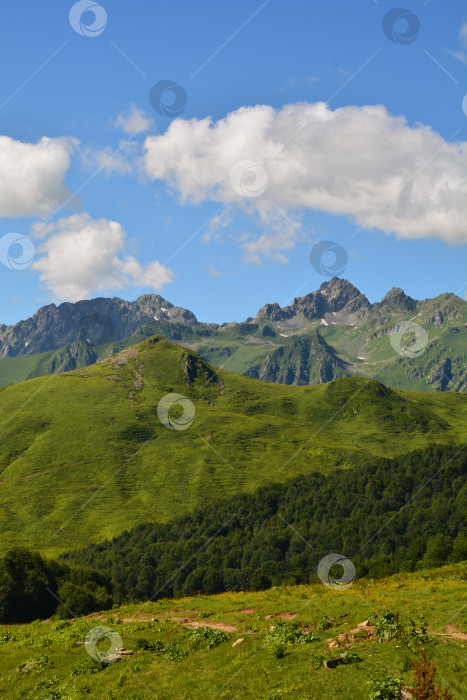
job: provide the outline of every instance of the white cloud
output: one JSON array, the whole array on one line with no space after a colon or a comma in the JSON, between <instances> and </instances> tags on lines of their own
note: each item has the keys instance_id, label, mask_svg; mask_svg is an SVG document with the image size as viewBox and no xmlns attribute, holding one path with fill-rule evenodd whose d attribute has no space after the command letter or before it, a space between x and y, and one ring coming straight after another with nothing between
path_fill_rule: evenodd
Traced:
<instances>
[{"instance_id":1,"label":"white cloud","mask_svg":"<svg viewBox=\"0 0 467 700\"><path fill-rule=\"evenodd\" d=\"M123 113L118 116L114 123L118 127L122 128L124 132L133 135L139 132L147 132L153 125L153 121L146 113L132 105L131 111L127 113Z\"/></svg>"},{"instance_id":2,"label":"white cloud","mask_svg":"<svg viewBox=\"0 0 467 700\"><path fill-rule=\"evenodd\" d=\"M467 22L462 25L459 33L459 37L462 44L462 48L458 51L450 51L448 52L463 63L467 65Z\"/></svg>"},{"instance_id":3,"label":"white cloud","mask_svg":"<svg viewBox=\"0 0 467 700\"><path fill-rule=\"evenodd\" d=\"M121 175L131 174L137 170L141 155L141 151L139 145L130 141L121 141L117 150L109 146L102 148L88 147L84 149L81 155L81 161L83 169L101 172L108 176L114 173Z\"/></svg>"},{"instance_id":4,"label":"white cloud","mask_svg":"<svg viewBox=\"0 0 467 700\"><path fill-rule=\"evenodd\" d=\"M69 195L68 190L62 185L70 164L70 153L78 142L72 139L42 137L37 143L22 142L6 136L0 136L0 216L7 217L35 216L46 215L61 204Z\"/></svg>"},{"instance_id":5,"label":"white cloud","mask_svg":"<svg viewBox=\"0 0 467 700\"><path fill-rule=\"evenodd\" d=\"M133 286L144 287L160 291L165 284L172 282L174 273L156 260L144 267L133 257L125 253L125 232L119 223L102 218L94 221L88 214L77 214L62 219L40 230L41 234L50 236L38 251L38 258L31 267L40 272L40 280L60 298L67 301L76 301L90 297L93 293L126 288ZM36 231L33 226L32 235Z\"/></svg>"},{"instance_id":6,"label":"white cloud","mask_svg":"<svg viewBox=\"0 0 467 700\"><path fill-rule=\"evenodd\" d=\"M408 238L437 237L452 243L467 242L467 220L465 215L467 194L466 154L465 143L448 143L427 125L409 126L403 117L392 117L383 106L344 107L333 111L324 103L285 105L279 112L268 106L243 107L214 123L211 119L174 120L164 134L146 137L144 161L146 172L152 179L164 181L178 193L183 202L196 203L210 200L237 205L258 213L263 222L269 223L274 216L274 210L318 210L346 216L363 228L376 228ZM232 167L240 161L253 161L262 164L267 174L266 190L259 196L244 197L232 187L229 178Z\"/></svg>"}]
</instances>

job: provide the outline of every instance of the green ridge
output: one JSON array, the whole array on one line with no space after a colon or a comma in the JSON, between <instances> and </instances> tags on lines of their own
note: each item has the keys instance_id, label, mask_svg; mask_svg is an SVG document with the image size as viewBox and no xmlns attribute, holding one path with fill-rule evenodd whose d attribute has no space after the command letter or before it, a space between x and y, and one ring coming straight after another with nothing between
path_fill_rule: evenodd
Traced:
<instances>
[{"instance_id":1,"label":"green ridge","mask_svg":"<svg viewBox=\"0 0 467 700\"><path fill-rule=\"evenodd\" d=\"M27 545L46 553L53 554L114 536L142 522L164 522L209 501L304 473L357 466L374 456L394 456L435 443L463 444L466 432L467 395L458 393L415 393L389 390L378 382L358 378L338 379L330 383L307 387L270 384L213 369L194 352L157 336L90 367L0 388L0 500L1 550L7 550L11 543ZM170 392L187 396L195 406L194 422L188 430L170 430L157 417L157 403Z\"/></svg>"}]
</instances>

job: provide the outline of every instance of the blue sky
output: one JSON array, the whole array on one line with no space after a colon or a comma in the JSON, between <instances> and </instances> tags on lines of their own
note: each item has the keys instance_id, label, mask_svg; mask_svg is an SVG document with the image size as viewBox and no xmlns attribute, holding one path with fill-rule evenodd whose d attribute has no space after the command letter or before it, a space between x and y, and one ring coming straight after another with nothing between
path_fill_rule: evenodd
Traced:
<instances>
[{"instance_id":1,"label":"blue sky","mask_svg":"<svg viewBox=\"0 0 467 700\"><path fill-rule=\"evenodd\" d=\"M291 303L292 298L317 289L325 279L332 255L318 273L309 263L310 249L324 239L344 248L348 261L342 274L376 302L394 285L419 299L450 291L465 296L467 224L465 159L466 119L461 103L466 93L467 9L455 1L403 2L407 13L394 25L393 42L383 33L382 20L395 5L384 0L283 1L222 3L206 0L200 3L102 0L107 23L94 37L77 33L68 20L72 2L50 0L46 3L5 1L2 6L1 43L0 128L0 256L1 323L13 323L32 314L43 304L96 296L118 296L131 300L144 293L158 292L175 304L189 308L203 321L243 320L267 302ZM151 88L162 80L172 80L186 92L186 107L175 119L156 112L148 101ZM418 18L420 29L406 44L397 43L411 12ZM24 236L33 242L36 256L16 265ZM256 173L261 191L258 196L244 195ZM84 33L95 16L88 10L76 27ZM245 163L255 164L246 181L240 178Z\"/></svg>"}]
</instances>

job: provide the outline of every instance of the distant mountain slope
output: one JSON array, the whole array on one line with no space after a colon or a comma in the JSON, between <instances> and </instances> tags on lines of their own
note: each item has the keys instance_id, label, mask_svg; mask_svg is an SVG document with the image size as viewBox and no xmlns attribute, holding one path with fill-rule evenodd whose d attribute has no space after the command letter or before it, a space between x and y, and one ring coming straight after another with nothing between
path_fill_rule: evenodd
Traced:
<instances>
[{"instance_id":1,"label":"distant mountain slope","mask_svg":"<svg viewBox=\"0 0 467 700\"><path fill-rule=\"evenodd\" d=\"M13 357L30 355L61 348L66 345L83 342L93 345L99 345L129 337L145 323L160 320L169 320L173 322L181 322L188 326L195 324L197 319L192 312L175 306L158 295L143 295L133 302L127 302L118 298L100 298L73 303L53 304L43 307L31 318L11 326L0 325L0 357Z\"/></svg>"},{"instance_id":2,"label":"distant mountain slope","mask_svg":"<svg viewBox=\"0 0 467 700\"><path fill-rule=\"evenodd\" d=\"M268 382L274 382L291 385L302 385L317 384L330 381L336 377L348 376L346 363L338 357L333 349L329 346L315 328L306 336L301 337L271 352L261 361L256 366L252 365L244 374Z\"/></svg>"},{"instance_id":3,"label":"distant mountain slope","mask_svg":"<svg viewBox=\"0 0 467 700\"><path fill-rule=\"evenodd\" d=\"M80 546L84 542L98 542L148 520L162 522L218 498L241 493L264 484L315 471L327 472L337 466L358 468L376 456L395 456L436 443L450 445L463 443L467 432L467 394L426 394L394 391L375 381L348 377L317 386L305 387L266 383L214 369L195 352L155 336L89 367L0 388L0 551L13 543L30 545L48 554ZM157 408L162 398L178 393L192 401L195 413L192 426L185 430L172 430L159 420Z\"/></svg>"},{"instance_id":4,"label":"distant mountain slope","mask_svg":"<svg viewBox=\"0 0 467 700\"><path fill-rule=\"evenodd\" d=\"M157 295L147 295L131 303L116 299L100 299L42 308L33 318L10 327L0 326L0 386L35 377L86 366L154 334L159 334L196 351L210 363L237 373L285 384L312 384L325 382L341 376L364 376L377 379L392 387L424 391L467 391L467 302L452 294L443 294L436 298L419 301L413 299L397 288L390 290L381 301L373 304L355 287L346 280L334 278L322 284L319 290L293 300L291 305L281 308L277 303L264 305L254 318L250 317L244 322L223 324L199 323L192 312L172 305ZM396 351L391 344L391 334L404 322L416 325L426 336L426 346L415 358Z\"/></svg>"}]
</instances>

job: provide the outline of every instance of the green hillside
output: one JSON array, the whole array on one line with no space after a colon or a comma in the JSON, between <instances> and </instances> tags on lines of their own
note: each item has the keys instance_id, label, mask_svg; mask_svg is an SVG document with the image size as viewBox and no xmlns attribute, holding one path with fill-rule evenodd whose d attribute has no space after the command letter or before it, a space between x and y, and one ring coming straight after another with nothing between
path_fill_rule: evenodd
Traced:
<instances>
[{"instance_id":1,"label":"green hillside","mask_svg":"<svg viewBox=\"0 0 467 700\"><path fill-rule=\"evenodd\" d=\"M113 610L68 621L61 620L39 621L26 625L0 626L0 696L14 700L76 700L84 697L133 700L155 697L159 700L206 698L273 700L345 699L370 700L401 697L382 693L382 688L412 686L415 678L410 665L419 658L418 648L425 647L428 660L436 664L436 680L458 700L466 696L465 651L467 632L466 564L412 574L400 574L381 581L359 579L349 588L340 592L320 585L282 586L259 592L238 592L128 605ZM117 654L115 663L96 662L86 651L85 637L98 626L109 628L114 648L121 647L130 654ZM96 645L96 651L106 655L110 642L103 637ZM328 670L323 663L337 658L341 664Z\"/></svg>"},{"instance_id":2,"label":"green hillside","mask_svg":"<svg viewBox=\"0 0 467 700\"><path fill-rule=\"evenodd\" d=\"M380 383L359 378L341 379L309 388L269 384L211 368L197 354L157 336L87 368L21 383L0 389L0 421L2 437L0 444L0 546L3 551L13 544L25 544L46 553L56 553L103 540L143 522L164 522L209 501L301 474L362 465L375 456L393 457L435 443L451 445L464 443L467 430L467 395L459 393L414 393L389 390ZM161 423L156 412L159 401L169 393L181 394L193 402L195 413L192 425L187 430L172 430Z\"/></svg>"}]
</instances>

